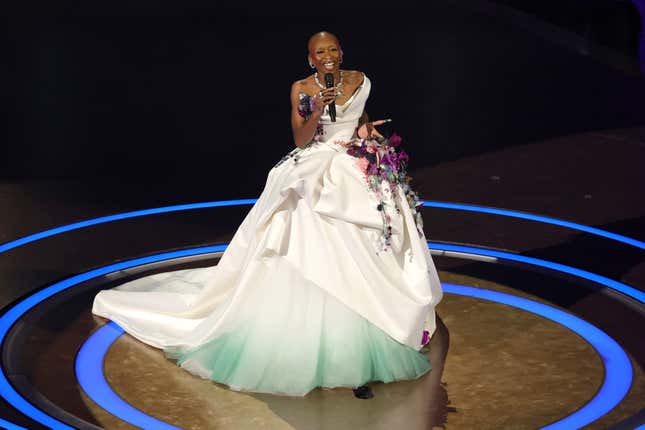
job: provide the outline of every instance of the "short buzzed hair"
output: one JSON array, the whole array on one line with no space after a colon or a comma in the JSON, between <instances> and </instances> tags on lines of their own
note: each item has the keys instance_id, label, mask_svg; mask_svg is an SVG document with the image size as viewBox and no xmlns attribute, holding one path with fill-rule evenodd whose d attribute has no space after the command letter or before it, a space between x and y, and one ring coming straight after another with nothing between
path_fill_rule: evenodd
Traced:
<instances>
[{"instance_id":1,"label":"short buzzed hair","mask_svg":"<svg viewBox=\"0 0 645 430\"><path fill-rule=\"evenodd\" d=\"M314 40L320 37L325 37L325 36L329 37L333 37L340 46L340 43L338 37L334 34L330 32L326 31L319 31L311 36L308 41L307 47L309 52L311 52L311 45Z\"/></svg>"}]
</instances>

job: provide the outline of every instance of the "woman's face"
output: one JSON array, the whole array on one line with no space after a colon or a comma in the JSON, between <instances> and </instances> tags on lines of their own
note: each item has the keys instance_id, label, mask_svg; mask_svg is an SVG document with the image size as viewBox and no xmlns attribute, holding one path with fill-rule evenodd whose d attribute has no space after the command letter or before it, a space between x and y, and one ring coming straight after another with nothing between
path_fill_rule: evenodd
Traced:
<instances>
[{"instance_id":1,"label":"woman's face","mask_svg":"<svg viewBox=\"0 0 645 430\"><path fill-rule=\"evenodd\" d=\"M332 36L320 36L313 40L309 48L309 55L311 63L315 66L319 73L332 73L339 69L341 57L339 42Z\"/></svg>"}]
</instances>

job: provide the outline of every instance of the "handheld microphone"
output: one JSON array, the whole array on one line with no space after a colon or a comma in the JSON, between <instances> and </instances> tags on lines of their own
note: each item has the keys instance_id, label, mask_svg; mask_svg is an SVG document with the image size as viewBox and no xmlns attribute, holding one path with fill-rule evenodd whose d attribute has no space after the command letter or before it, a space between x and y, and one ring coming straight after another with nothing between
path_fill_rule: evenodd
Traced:
<instances>
[{"instance_id":1,"label":"handheld microphone","mask_svg":"<svg viewBox=\"0 0 645 430\"><path fill-rule=\"evenodd\" d=\"M327 88L330 88L334 86L334 77L332 73L326 73L324 76L325 84ZM334 122L336 121L336 109L335 102L331 102L328 106L328 109L331 121Z\"/></svg>"}]
</instances>

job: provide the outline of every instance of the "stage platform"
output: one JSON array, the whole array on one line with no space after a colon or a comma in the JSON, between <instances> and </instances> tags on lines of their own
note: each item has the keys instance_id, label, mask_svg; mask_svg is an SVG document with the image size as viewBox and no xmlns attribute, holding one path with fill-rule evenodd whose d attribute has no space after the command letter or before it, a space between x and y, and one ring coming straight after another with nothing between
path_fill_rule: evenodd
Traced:
<instances>
[{"instance_id":1,"label":"stage platform","mask_svg":"<svg viewBox=\"0 0 645 430\"><path fill-rule=\"evenodd\" d=\"M349 389L316 390L301 398L236 392L183 371L154 348L142 344L90 311L93 296L100 290L149 273L215 264L256 196L236 196L240 202L203 184L196 188L117 183L0 183L1 221L0 256L2 363L0 425L9 428L68 428L323 429L433 429L520 429L553 428L630 429L645 425L645 344L642 330L645 325L645 203L642 196L644 182L645 130L623 129L574 135L495 151L411 171L414 186L425 203L422 210L427 236L446 294L437 309L440 325L426 352L434 369L418 380L387 384L373 383L374 399L357 400Z\"/></svg>"}]
</instances>

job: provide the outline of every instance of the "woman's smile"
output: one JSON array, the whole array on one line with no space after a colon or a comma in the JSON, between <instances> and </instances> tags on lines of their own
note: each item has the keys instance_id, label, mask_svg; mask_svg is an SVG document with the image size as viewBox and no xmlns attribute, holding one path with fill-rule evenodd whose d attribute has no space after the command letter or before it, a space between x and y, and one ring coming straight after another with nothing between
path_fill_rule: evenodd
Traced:
<instances>
[{"instance_id":1,"label":"woman's smile","mask_svg":"<svg viewBox=\"0 0 645 430\"><path fill-rule=\"evenodd\" d=\"M335 65L336 63L332 61L327 62L323 63L323 68L324 66L325 70L331 71L334 70Z\"/></svg>"}]
</instances>

